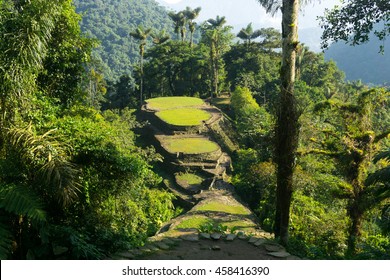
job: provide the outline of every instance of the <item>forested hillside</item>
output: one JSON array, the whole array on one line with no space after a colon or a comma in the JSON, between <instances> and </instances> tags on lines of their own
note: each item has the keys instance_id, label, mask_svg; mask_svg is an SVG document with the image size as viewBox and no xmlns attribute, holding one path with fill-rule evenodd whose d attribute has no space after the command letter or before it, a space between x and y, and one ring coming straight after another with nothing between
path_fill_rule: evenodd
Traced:
<instances>
[{"instance_id":1,"label":"forested hillside","mask_svg":"<svg viewBox=\"0 0 390 280\"><path fill-rule=\"evenodd\" d=\"M98 39L101 45L93 51L94 56L103 68L103 72L106 78L112 80L117 80L122 75L131 73L134 65L138 59L139 48L137 42L128 34L139 25L143 25L146 28L152 28L157 31L165 30L169 33L173 34L173 26L172 22L168 16L166 9L160 6L153 0L109 0L105 1L85 0L75 0L76 10L83 15L81 23L81 30L89 37Z\"/></svg>"},{"instance_id":2,"label":"forested hillside","mask_svg":"<svg viewBox=\"0 0 390 280\"><path fill-rule=\"evenodd\" d=\"M329 49L325 51L325 58L334 60L337 64L338 67L346 73L346 79L352 81L357 80L361 80L362 82L377 85L389 85L390 79L390 42L387 40L380 42L375 36L371 36L370 41L364 44L355 46L351 46L342 42L331 45ZM384 47L384 53L380 53L380 47L383 43Z\"/></svg>"}]
</instances>

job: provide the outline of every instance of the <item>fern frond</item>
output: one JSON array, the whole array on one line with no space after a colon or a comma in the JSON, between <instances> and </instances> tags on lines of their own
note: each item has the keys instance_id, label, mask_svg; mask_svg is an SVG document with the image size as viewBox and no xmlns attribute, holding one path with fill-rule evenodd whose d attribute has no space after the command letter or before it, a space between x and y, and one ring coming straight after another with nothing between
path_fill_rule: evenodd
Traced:
<instances>
[{"instance_id":1,"label":"fern frond","mask_svg":"<svg viewBox=\"0 0 390 280\"><path fill-rule=\"evenodd\" d=\"M390 161L390 148L388 151L384 151L380 152L376 157L375 155L374 162L375 163L376 163L381 160L383 160Z\"/></svg>"},{"instance_id":2,"label":"fern frond","mask_svg":"<svg viewBox=\"0 0 390 280\"><path fill-rule=\"evenodd\" d=\"M12 185L3 185L0 189L0 208L2 208L8 212L18 215L26 216L29 219L35 224L42 224L46 222L46 212L43 210L44 206L37 195L31 190L26 187L22 186Z\"/></svg>"},{"instance_id":3,"label":"fern frond","mask_svg":"<svg viewBox=\"0 0 390 280\"><path fill-rule=\"evenodd\" d=\"M0 222L0 260L3 260L7 259L11 249L12 238L12 234L11 233L6 225Z\"/></svg>"},{"instance_id":4,"label":"fern frond","mask_svg":"<svg viewBox=\"0 0 390 280\"><path fill-rule=\"evenodd\" d=\"M390 166L389 166L376 171L368 176L365 183L367 185L372 185L378 183L389 184L390 182Z\"/></svg>"}]
</instances>

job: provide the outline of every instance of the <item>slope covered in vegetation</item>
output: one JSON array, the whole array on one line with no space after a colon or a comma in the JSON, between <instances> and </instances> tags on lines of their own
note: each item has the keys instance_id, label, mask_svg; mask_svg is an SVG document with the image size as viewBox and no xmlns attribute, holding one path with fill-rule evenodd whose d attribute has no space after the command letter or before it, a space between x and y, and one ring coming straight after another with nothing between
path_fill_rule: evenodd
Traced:
<instances>
[{"instance_id":1,"label":"slope covered in vegetation","mask_svg":"<svg viewBox=\"0 0 390 280\"><path fill-rule=\"evenodd\" d=\"M115 81L122 75L129 74L132 72L134 65L138 60L139 49L138 43L128 34L138 26L141 25L147 28L152 28L157 31L165 30L169 33L173 33L172 23L165 8L161 7L153 0L107 0L103 1L85 0L74 0L78 13L83 15L81 23L81 30L89 37L98 39L100 43L100 47L93 52L94 56L103 69L106 78Z\"/></svg>"}]
</instances>

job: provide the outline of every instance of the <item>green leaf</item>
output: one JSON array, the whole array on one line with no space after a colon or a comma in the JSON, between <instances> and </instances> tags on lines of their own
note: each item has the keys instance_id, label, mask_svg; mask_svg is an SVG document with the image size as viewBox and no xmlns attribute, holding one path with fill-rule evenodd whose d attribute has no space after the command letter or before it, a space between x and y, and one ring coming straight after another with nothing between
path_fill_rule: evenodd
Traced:
<instances>
[{"instance_id":1,"label":"green leaf","mask_svg":"<svg viewBox=\"0 0 390 280\"><path fill-rule=\"evenodd\" d=\"M12 237L11 233L6 225L0 222L0 259L2 260L7 259L8 256L10 252L12 239L10 238Z\"/></svg>"},{"instance_id":2,"label":"green leaf","mask_svg":"<svg viewBox=\"0 0 390 280\"><path fill-rule=\"evenodd\" d=\"M25 186L9 185L6 186L2 185L0 192L0 207L9 212L17 215L21 215L25 216L30 219L33 223L38 224L42 224L46 222L46 213L43 209L43 204L35 193L26 187Z\"/></svg>"}]
</instances>

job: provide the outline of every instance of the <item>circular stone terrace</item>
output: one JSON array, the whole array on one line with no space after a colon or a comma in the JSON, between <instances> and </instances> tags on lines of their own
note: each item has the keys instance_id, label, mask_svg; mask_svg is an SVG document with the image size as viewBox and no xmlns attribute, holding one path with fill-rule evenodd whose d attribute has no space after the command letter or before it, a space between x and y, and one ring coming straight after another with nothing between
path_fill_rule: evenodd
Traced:
<instances>
[{"instance_id":1,"label":"circular stone terrace","mask_svg":"<svg viewBox=\"0 0 390 280\"><path fill-rule=\"evenodd\" d=\"M211 123L221 118L221 113L216 109L204 103L202 99L191 97L160 97L146 100L146 110L154 113L156 117L169 126L178 127L193 127L200 126L206 123L207 124Z\"/></svg>"}]
</instances>

